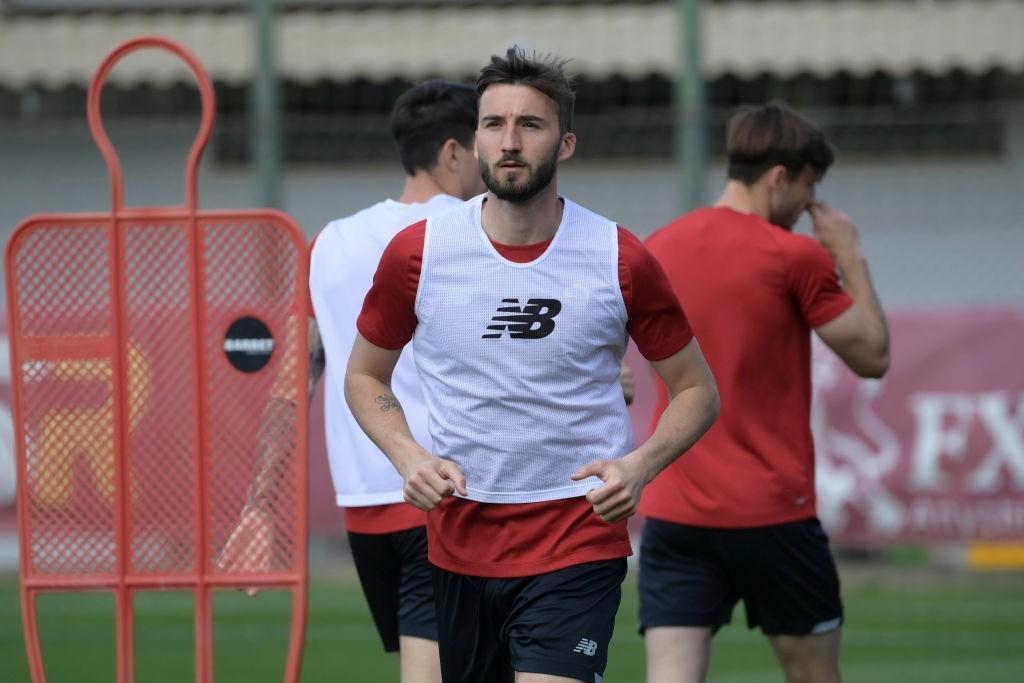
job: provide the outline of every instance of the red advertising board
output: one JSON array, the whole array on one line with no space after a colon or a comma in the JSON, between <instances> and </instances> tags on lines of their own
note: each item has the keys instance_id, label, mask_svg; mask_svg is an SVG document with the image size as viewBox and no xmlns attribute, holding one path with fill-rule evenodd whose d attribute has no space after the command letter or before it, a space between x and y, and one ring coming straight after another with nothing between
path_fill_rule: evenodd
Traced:
<instances>
[{"instance_id":1,"label":"red advertising board","mask_svg":"<svg viewBox=\"0 0 1024 683\"><path fill-rule=\"evenodd\" d=\"M816 346L814 365L815 395L812 420L817 445L819 514L837 542L875 545L892 542L952 542L1024 540L1024 331L1024 308L892 313L890 319L893 336L893 366L887 377L879 381L857 379L825 348ZM310 423L310 522L313 533L339 534L343 524L336 508L325 455L321 398L313 401ZM0 382L0 530L14 530L12 442L10 436L9 371L5 362ZM654 398L648 370L634 348L626 359L636 370L638 398L631 411L637 436L645 434ZM6 351L5 330L0 345Z\"/></svg>"},{"instance_id":2,"label":"red advertising board","mask_svg":"<svg viewBox=\"0 0 1024 683\"><path fill-rule=\"evenodd\" d=\"M1014 309L903 313L892 317L892 370L882 381L859 381L828 351L819 347L815 353L813 421L817 447L819 514L838 541L880 543L896 540L918 542L1000 541L1024 539L1024 361L1024 308Z\"/></svg>"}]
</instances>

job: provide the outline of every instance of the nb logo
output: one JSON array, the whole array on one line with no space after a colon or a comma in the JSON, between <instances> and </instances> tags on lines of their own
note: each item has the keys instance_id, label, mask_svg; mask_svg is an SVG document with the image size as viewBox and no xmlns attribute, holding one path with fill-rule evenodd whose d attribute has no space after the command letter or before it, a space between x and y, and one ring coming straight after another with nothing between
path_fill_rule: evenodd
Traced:
<instances>
[{"instance_id":1,"label":"nb logo","mask_svg":"<svg viewBox=\"0 0 1024 683\"><path fill-rule=\"evenodd\" d=\"M597 653L598 645L595 641L584 638L583 637L573 650L574 653L581 653L592 657Z\"/></svg>"},{"instance_id":2,"label":"nb logo","mask_svg":"<svg viewBox=\"0 0 1024 683\"><path fill-rule=\"evenodd\" d=\"M492 319L492 324L486 327L493 332L483 334L482 339L499 339L506 330L512 339L539 339L548 336L555 328L555 318L561 310L561 302L553 299L529 299L525 306L520 307L518 298L507 298L502 300L502 305L497 308L497 314Z\"/></svg>"}]
</instances>

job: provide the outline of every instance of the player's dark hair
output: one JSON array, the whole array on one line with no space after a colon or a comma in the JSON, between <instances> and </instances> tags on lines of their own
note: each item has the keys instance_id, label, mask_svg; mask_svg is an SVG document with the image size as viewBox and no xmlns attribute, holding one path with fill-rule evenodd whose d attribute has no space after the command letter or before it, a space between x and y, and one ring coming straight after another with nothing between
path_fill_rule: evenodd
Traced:
<instances>
[{"instance_id":1,"label":"player's dark hair","mask_svg":"<svg viewBox=\"0 0 1024 683\"><path fill-rule=\"evenodd\" d=\"M728 165L728 178L749 185L754 183L770 168L780 165L785 167L790 178L795 178L808 166L822 176L834 161L835 151L818 126L783 103L776 101L760 105L748 105L738 108L730 118L727 129L726 150Z\"/></svg>"},{"instance_id":2,"label":"player's dark hair","mask_svg":"<svg viewBox=\"0 0 1024 683\"><path fill-rule=\"evenodd\" d=\"M454 139L463 147L472 148L477 122L477 96L472 86L441 80L428 80L409 89L396 100L391 113L391 133L397 144L402 165L406 173L411 176L419 170L432 170L436 164L438 153L448 139Z\"/></svg>"},{"instance_id":3,"label":"player's dark hair","mask_svg":"<svg viewBox=\"0 0 1024 683\"><path fill-rule=\"evenodd\" d=\"M477 81L477 92L480 96L490 85L498 84L526 85L536 89L555 102L558 110L560 133L572 131L574 114L575 92L572 81L564 72L569 60L564 60L548 55L538 55L534 53L529 57L520 46L514 45L508 48L504 57L493 55L488 64L483 67Z\"/></svg>"}]
</instances>

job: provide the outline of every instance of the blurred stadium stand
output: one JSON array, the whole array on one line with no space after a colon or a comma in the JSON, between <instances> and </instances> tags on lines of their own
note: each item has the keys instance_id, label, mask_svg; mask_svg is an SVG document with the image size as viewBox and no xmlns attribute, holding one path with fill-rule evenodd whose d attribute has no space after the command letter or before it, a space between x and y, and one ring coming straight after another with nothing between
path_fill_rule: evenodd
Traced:
<instances>
[{"instance_id":1,"label":"blurred stadium stand","mask_svg":"<svg viewBox=\"0 0 1024 683\"><path fill-rule=\"evenodd\" d=\"M726 115L737 104L781 97L817 118L835 139L842 158L823 186L823 195L859 220L885 302L897 306L997 303L1024 299L1017 254L1023 253L1024 101L1024 3L1020 0L767 0L757 1L704 2L704 62L709 110L707 192L714 192L721 179L720 154ZM505 4L491 1L375 2L281 2L277 39L286 160L285 206L312 235L328 220L397 190L396 155L388 135L387 113L396 95L414 81L431 76L470 80L484 59L512 42L570 57L579 77L578 158L566 167L561 182L566 192L645 234L669 220L679 207L673 138L672 81L680 64L674 2L558 2ZM106 202L105 173L84 126L85 88L94 69L113 44L138 33L159 32L181 41L197 53L217 84L219 118L204 168L202 200L207 207L251 204L254 196L247 111L254 60L252 21L241 3L216 0L7 0L0 4L0 223L6 231L27 215L44 211L100 209ZM167 203L178 197L180 163L194 127L198 100L186 73L170 60L137 56L118 66L103 100L106 120L129 168L129 201Z\"/></svg>"}]
</instances>

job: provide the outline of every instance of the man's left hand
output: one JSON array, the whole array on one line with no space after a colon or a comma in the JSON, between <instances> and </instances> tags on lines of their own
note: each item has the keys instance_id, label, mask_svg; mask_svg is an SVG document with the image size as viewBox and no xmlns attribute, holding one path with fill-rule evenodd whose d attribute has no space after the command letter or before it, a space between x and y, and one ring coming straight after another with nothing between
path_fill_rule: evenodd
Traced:
<instances>
[{"instance_id":1,"label":"man's left hand","mask_svg":"<svg viewBox=\"0 0 1024 683\"><path fill-rule=\"evenodd\" d=\"M602 480L603 485L590 491L586 497L593 507L595 513L603 520L610 523L624 520L635 513L639 502L641 493L647 482L647 478L642 471L625 458L616 460L604 461L596 461L583 466L570 477L577 482L593 475Z\"/></svg>"}]
</instances>

